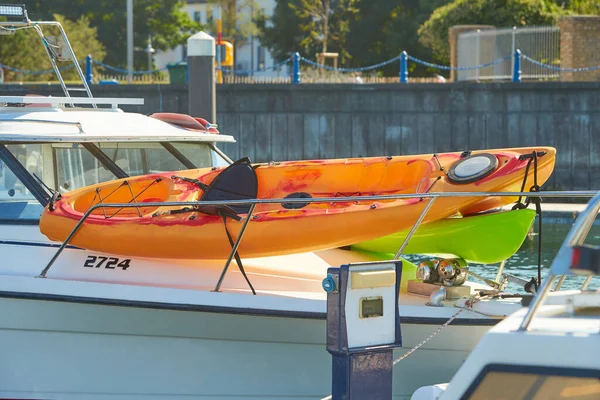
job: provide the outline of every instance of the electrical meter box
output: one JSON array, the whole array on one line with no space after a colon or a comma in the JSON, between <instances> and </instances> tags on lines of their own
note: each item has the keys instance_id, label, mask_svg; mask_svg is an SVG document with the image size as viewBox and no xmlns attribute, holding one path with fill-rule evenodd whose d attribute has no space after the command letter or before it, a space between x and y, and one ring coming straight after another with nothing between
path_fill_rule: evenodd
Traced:
<instances>
[{"instance_id":1,"label":"electrical meter box","mask_svg":"<svg viewBox=\"0 0 600 400\"><path fill-rule=\"evenodd\" d=\"M338 268L329 268L327 276L323 281L323 287L327 294L327 350L333 357L333 371L332 394L333 400L337 398L355 398L384 399L391 398L392 381L393 349L402 345L398 302L402 270L402 261L377 262L343 265ZM373 374L373 370L377 370L379 374Z\"/></svg>"}]
</instances>

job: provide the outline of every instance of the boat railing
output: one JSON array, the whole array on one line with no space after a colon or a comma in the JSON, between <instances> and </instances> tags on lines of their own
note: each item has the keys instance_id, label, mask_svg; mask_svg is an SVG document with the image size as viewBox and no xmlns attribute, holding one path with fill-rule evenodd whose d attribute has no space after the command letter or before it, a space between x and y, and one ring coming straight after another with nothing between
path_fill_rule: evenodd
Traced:
<instances>
[{"instance_id":1,"label":"boat railing","mask_svg":"<svg viewBox=\"0 0 600 400\"><path fill-rule=\"evenodd\" d=\"M532 320L550 291L550 287L557 278L559 280L555 288L560 287L567 275L587 275L587 278L583 282L581 290L585 290L594 276L600 275L597 270L597 266L589 265L585 265L581 268L573 268L574 248L578 246L582 246L600 210L600 192L589 201L585 209L580 212L573 225L563 242L551 264L548 275L541 286L533 299L525 316L519 328L520 331L527 331L530 325ZM600 249L593 249L596 254L600 253Z\"/></svg>"},{"instance_id":2,"label":"boat railing","mask_svg":"<svg viewBox=\"0 0 600 400\"><path fill-rule=\"evenodd\" d=\"M134 203L99 203L92 206L85 212L70 232L38 277L45 278L48 271L88 217L97 209L115 208L166 207L220 206L250 205L247 215L243 220L242 225L213 291L218 292L234 256L242 240L247 227L251 220L256 205L263 204L302 203L330 203L347 202L347 198L333 197L325 197L321 198L279 198L209 201L154 202ZM589 198L600 199L600 191L544 191L542 192L437 192L402 194L357 196L352 197L352 202L396 200L420 198L422 202L427 199L427 203L394 256L394 260L398 260L412 237L435 201L440 198L457 197L500 197L573 198ZM546 279L544 283L547 291L550 283ZM600 200L596 200L597 206L600 207Z\"/></svg>"},{"instance_id":3,"label":"boat railing","mask_svg":"<svg viewBox=\"0 0 600 400\"><path fill-rule=\"evenodd\" d=\"M67 97L35 96L31 95L29 96L0 96L0 103L24 105L29 104L49 104L52 106L62 106L65 104L70 104L74 107L76 104L83 105L91 105L95 106L100 105L110 105L112 109L117 109L119 105L144 105L144 98L117 98L105 97L107 98ZM24 120L13 119L11 122L19 122Z\"/></svg>"},{"instance_id":4,"label":"boat railing","mask_svg":"<svg viewBox=\"0 0 600 400\"><path fill-rule=\"evenodd\" d=\"M51 64L66 97L71 98L71 92L82 92L88 99L93 99L92 93L72 47L62 26L58 21L31 21L28 17L25 5L3 4L0 16L13 20L0 21L0 33L5 34L11 34L19 30L26 29L31 29L35 30L41 40ZM82 87L67 87L56 61L71 61L76 70L81 81ZM53 43L51 39L45 36L42 28L51 26L59 29L60 39L56 38L56 42ZM91 102L92 108L97 108L97 103Z\"/></svg>"}]
</instances>

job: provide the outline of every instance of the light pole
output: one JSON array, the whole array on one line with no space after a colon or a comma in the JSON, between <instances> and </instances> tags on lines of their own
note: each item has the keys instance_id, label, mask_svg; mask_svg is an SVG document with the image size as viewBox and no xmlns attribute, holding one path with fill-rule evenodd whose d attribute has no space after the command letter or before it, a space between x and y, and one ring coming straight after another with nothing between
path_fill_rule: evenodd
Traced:
<instances>
[{"instance_id":1,"label":"light pole","mask_svg":"<svg viewBox=\"0 0 600 400\"><path fill-rule=\"evenodd\" d=\"M128 76L127 80L129 84L132 82L133 70L133 0L127 0L127 54L128 72Z\"/></svg>"}]
</instances>

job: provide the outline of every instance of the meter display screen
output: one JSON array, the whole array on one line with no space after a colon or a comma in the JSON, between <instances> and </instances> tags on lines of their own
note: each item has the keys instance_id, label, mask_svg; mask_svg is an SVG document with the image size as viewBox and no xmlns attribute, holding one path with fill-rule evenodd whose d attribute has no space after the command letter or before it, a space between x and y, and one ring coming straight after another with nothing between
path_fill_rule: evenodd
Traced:
<instances>
[{"instance_id":1,"label":"meter display screen","mask_svg":"<svg viewBox=\"0 0 600 400\"><path fill-rule=\"evenodd\" d=\"M360 318L366 318L379 317L383 316L383 297L370 297L368 298L360 298Z\"/></svg>"}]
</instances>

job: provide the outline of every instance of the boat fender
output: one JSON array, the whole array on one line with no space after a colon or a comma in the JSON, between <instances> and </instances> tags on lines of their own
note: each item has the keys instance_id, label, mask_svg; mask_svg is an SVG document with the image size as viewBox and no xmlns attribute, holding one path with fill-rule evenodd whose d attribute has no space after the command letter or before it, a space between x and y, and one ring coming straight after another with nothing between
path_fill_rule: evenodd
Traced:
<instances>
[{"instance_id":1,"label":"boat fender","mask_svg":"<svg viewBox=\"0 0 600 400\"><path fill-rule=\"evenodd\" d=\"M450 182L457 184L466 184L475 182L491 174L498 167L498 159L493 154L485 153L481 153L463 158L453 164L448 171L447 176Z\"/></svg>"}]
</instances>

